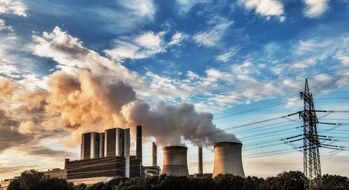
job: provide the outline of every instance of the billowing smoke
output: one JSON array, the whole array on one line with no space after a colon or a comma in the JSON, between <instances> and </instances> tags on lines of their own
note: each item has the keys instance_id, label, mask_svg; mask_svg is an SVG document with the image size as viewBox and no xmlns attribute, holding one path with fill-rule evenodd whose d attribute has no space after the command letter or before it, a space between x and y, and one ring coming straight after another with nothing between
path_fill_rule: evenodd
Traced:
<instances>
[{"instance_id":1,"label":"billowing smoke","mask_svg":"<svg viewBox=\"0 0 349 190\"><path fill-rule=\"evenodd\" d=\"M153 107L146 103L141 101L136 101L124 106L122 112L127 122L135 124L143 124L145 130L144 134L147 136L155 136L158 142L164 145L170 145L181 144L181 138L188 140L197 145L211 145L216 142L221 141L232 142L239 142L234 135L228 134L215 126L212 122L213 117L211 113L201 113L196 111L194 105L185 103L178 105L168 105L162 102Z\"/></svg>"},{"instance_id":2,"label":"billowing smoke","mask_svg":"<svg viewBox=\"0 0 349 190\"><path fill-rule=\"evenodd\" d=\"M31 134L35 129L34 125L39 125L46 130L50 130L60 128L70 131L72 135L70 139L72 144L77 143L82 132L91 131L91 130L100 131L113 127L132 128L139 124L144 125L144 133L145 137L152 137L156 138L157 142L163 145L174 145L182 144L183 140L188 140L197 145L211 145L215 142L220 141L238 141L234 135L228 134L217 128L212 122L213 117L211 113L201 113L195 110L194 105L190 104L169 105L163 102L161 102L154 106L152 106L142 100L137 99L135 91L128 85L121 81L111 82L101 76L96 76L88 71L81 70L74 75L66 73L62 71L58 71L50 75L48 82L48 90L42 91L22 93L19 99L22 106L26 108L27 112L34 113L30 119L26 121L21 121L18 129L21 134ZM9 94L16 89L8 84L5 93Z\"/></svg>"},{"instance_id":3,"label":"billowing smoke","mask_svg":"<svg viewBox=\"0 0 349 190\"><path fill-rule=\"evenodd\" d=\"M160 102L154 105L147 103L145 95L151 93L146 90L143 79L127 69L119 63L111 61L84 47L80 41L57 28L52 33L34 37L37 44L34 48L34 54L45 57L50 57L58 63L57 70L46 78L44 88L32 89L26 89L26 83L6 80L0 82L0 94L3 98L0 102L3 109L19 125L15 128L21 135L30 135L47 131L68 131L71 135L63 143L75 145L80 141L81 133L89 131L102 131L108 128L113 128L117 127L134 129L135 125L143 125L145 137L153 137L162 145L182 144L184 139L198 145L209 145L218 141L238 141L234 135L226 133L214 125L212 114L198 112L192 104L169 105L164 102Z\"/></svg>"}]
</instances>

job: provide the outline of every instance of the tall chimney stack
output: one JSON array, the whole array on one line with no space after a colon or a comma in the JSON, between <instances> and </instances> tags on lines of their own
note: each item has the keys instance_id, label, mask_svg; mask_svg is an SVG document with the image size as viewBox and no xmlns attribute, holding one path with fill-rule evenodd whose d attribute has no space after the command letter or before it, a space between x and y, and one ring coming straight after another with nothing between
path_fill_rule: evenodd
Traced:
<instances>
[{"instance_id":1,"label":"tall chimney stack","mask_svg":"<svg viewBox=\"0 0 349 190\"><path fill-rule=\"evenodd\" d=\"M199 146L198 149L198 174L203 174L203 158L202 151L202 147Z\"/></svg>"},{"instance_id":2,"label":"tall chimney stack","mask_svg":"<svg viewBox=\"0 0 349 190\"><path fill-rule=\"evenodd\" d=\"M152 166L157 166L157 146L154 141L152 144Z\"/></svg>"},{"instance_id":3,"label":"tall chimney stack","mask_svg":"<svg viewBox=\"0 0 349 190\"><path fill-rule=\"evenodd\" d=\"M136 143L136 158L140 160L140 164L142 165L142 126L140 125L137 126Z\"/></svg>"}]
</instances>

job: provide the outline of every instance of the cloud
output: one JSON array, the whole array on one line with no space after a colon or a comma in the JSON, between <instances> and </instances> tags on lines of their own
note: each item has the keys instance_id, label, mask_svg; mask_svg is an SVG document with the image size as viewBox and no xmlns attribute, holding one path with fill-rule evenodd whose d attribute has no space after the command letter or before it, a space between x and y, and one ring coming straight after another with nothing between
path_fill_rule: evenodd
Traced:
<instances>
[{"instance_id":1,"label":"cloud","mask_svg":"<svg viewBox=\"0 0 349 190\"><path fill-rule=\"evenodd\" d=\"M23 146L16 149L16 151L19 151L24 153L28 155L39 157L48 158L52 158L56 159L60 161L64 159L65 158L73 157L76 155L72 153L67 151L58 150L54 150L43 146L37 145L30 145L28 146Z\"/></svg>"},{"instance_id":2,"label":"cloud","mask_svg":"<svg viewBox=\"0 0 349 190\"><path fill-rule=\"evenodd\" d=\"M14 79L19 79L23 77L23 75L28 74L28 71L34 70L33 69L35 61L32 57L28 56L29 52L25 44L25 40L17 35L12 26L7 25L7 24L4 20L0 19L0 76L6 77Z\"/></svg>"},{"instance_id":3,"label":"cloud","mask_svg":"<svg viewBox=\"0 0 349 190\"><path fill-rule=\"evenodd\" d=\"M0 0L0 14L14 14L20 16L26 17L27 15L26 13L27 9L23 2L20 0Z\"/></svg>"},{"instance_id":4,"label":"cloud","mask_svg":"<svg viewBox=\"0 0 349 190\"><path fill-rule=\"evenodd\" d=\"M244 7L248 9L254 9L256 13L257 13L262 16L264 16L268 18L274 16L280 17L280 22L284 21L285 17L283 16L284 14L284 8L282 3L278 0L244 0L243 3Z\"/></svg>"},{"instance_id":5,"label":"cloud","mask_svg":"<svg viewBox=\"0 0 349 190\"><path fill-rule=\"evenodd\" d=\"M156 34L153 32L146 32L134 38L135 39L123 40L116 40L115 43L114 47L111 49L105 50L105 53L110 57L115 60L120 61L126 58L133 59L143 59L154 55L165 51L163 36L165 35L165 32L160 32Z\"/></svg>"},{"instance_id":6,"label":"cloud","mask_svg":"<svg viewBox=\"0 0 349 190\"><path fill-rule=\"evenodd\" d=\"M180 14L184 14L190 11L193 6L199 3L206 2L203 0L176 0L176 2L179 8L179 12Z\"/></svg>"},{"instance_id":7,"label":"cloud","mask_svg":"<svg viewBox=\"0 0 349 190\"><path fill-rule=\"evenodd\" d=\"M196 33L193 37L194 41L200 45L202 45L206 47L209 47L218 46L226 31L233 23L233 21L230 21L225 18L220 18L219 21L214 23L213 26L208 29L208 30Z\"/></svg>"},{"instance_id":8,"label":"cloud","mask_svg":"<svg viewBox=\"0 0 349 190\"><path fill-rule=\"evenodd\" d=\"M29 169L27 168L34 168L38 166L36 165L30 165L14 166L8 166L4 164L0 164L0 173L3 173L1 174L5 173L16 172L16 171L21 172L27 170Z\"/></svg>"},{"instance_id":9,"label":"cloud","mask_svg":"<svg viewBox=\"0 0 349 190\"><path fill-rule=\"evenodd\" d=\"M304 11L305 16L310 18L317 17L323 14L328 8L328 0L304 0L306 7Z\"/></svg>"},{"instance_id":10,"label":"cloud","mask_svg":"<svg viewBox=\"0 0 349 190\"><path fill-rule=\"evenodd\" d=\"M317 60L314 58L308 58L308 59L300 61L294 62L291 67L291 68L298 69L303 69L311 67L316 65Z\"/></svg>"},{"instance_id":11,"label":"cloud","mask_svg":"<svg viewBox=\"0 0 349 190\"><path fill-rule=\"evenodd\" d=\"M340 55L342 56L337 56L337 59L341 61L342 65L345 67L349 67L349 56Z\"/></svg>"},{"instance_id":12,"label":"cloud","mask_svg":"<svg viewBox=\"0 0 349 190\"><path fill-rule=\"evenodd\" d=\"M135 15L139 16L140 17L144 17L149 19L153 19L154 16L156 11L156 8L154 3L153 0L135 0L131 1L127 0L122 0L117 2L121 4L125 7Z\"/></svg>"},{"instance_id":13,"label":"cloud","mask_svg":"<svg viewBox=\"0 0 349 190\"><path fill-rule=\"evenodd\" d=\"M33 133L35 130L36 129L35 124L33 121L26 121L21 123L20 124L18 130L18 132L25 135L29 135Z\"/></svg>"},{"instance_id":14,"label":"cloud","mask_svg":"<svg viewBox=\"0 0 349 190\"><path fill-rule=\"evenodd\" d=\"M31 138L21 134L17 130L18 121L12 118L10 114L6 113L4 110L0 110L0 152L1 152L6 149L16 146L20 146L22 145L30 142Z\"/></svg>"},{"instance_id":15,"label":"cloud","mask_svg":"<svg viewBox=\"0 0 349 190\"><path fill-rule=\"evenodd\" d=\"M98 54L98 53L87 48L83 46L82 42L63 31L59 27L55 27L55 29L50 33L44 32L42 36L33 36L34 40L33 50L33 54L38 56L50 58L57 62L57 68L67 73L76 75L79 71L81 69L92 71L98 75L103 75L111 81L116 80L121 80L128 84L132 84L134 86L138 88L135 89L140 90L137 95L144 95L145 89L145 85L143 80L137 73L130 71L119 63L111 60Z\"/></svg>"},{"instance_id":16,"label":"cloud","mask_svg":"<svg viewBox=\"0 0 349 190\"><path fill-rule=\"evenodd\" d=\"M181 43L181 42L187 38L188 38L188 35L185 34L180 32L176 32L172 37L170 42L168 44L169 46L173 45L177 45Z\"/></svg>"},{"instance_id":17,"label":"cloud","mask_svg":"<svg viewBox=\"0 0 349 190\"><path fill-rule=\"evenodd\" d=\"M14 82L13 82L10 80L4 78L0 78L0 90L1 88L0 95L1 99L6 99L11 96L12 96L14 92L18 87L18 85Z\"/></svg>"},{"instance_id":18,"label":"cloud","mask_svg":"<svg viewBox=\"0 0 349 190\"><path fill-rule=\"evenodd\" d=\"M234 47L232 48L231 48L226 52L217 56L216 59L218 61L225 63L229 61L230 61L230 60L237 52L239 48L238 47Z\"/></svg>"}]
</instances>

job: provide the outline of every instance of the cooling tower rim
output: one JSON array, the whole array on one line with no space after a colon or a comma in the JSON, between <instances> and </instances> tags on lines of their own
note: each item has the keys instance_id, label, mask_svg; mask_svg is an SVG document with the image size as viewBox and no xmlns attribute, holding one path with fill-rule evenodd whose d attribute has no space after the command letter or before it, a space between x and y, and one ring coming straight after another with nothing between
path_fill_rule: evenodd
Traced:
<instances>
[{"instance_id":1,"label":"cooling tower rim","mask_svg":"<svg viewBox=\"0 0 349 190\"><path fill-rule=\"evenodd\" d=\"M177 146L164 146L163 149L189 149L185 146L181 146L175 145Z\"/></svg>"},{"instance_id":2,"label":"cooling tower rim","mask_svg":"<svg viewBox=\"0 0 349 190\"><path fill-rule=\"evenodd\" d=\"M218 143L214 143L214 147L223 145L227 144L232 145L236 144L239 145L244 145L240 142L216 142Z\"/></svg>"}]
</instances>

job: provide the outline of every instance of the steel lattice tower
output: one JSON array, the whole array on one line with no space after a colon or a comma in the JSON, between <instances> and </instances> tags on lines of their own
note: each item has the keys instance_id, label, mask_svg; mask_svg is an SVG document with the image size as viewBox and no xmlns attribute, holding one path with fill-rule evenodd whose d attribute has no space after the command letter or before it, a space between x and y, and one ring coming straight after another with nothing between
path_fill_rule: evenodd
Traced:
<instances>
[{"instance_id":1,"label":"steel lattice tower","mask_svg":"<svg viewBox=\"0 0 349 190\"><path fill-rule=\"evenodd\" d=\"M301 97L304 101L304 111L299 114L303 119L303 164L305 176L309 179L309 189L314 189L312 188L319 185L318 177L321 176L321 169L320 160L319 147L321 147L318 134L316 125L318 121L315 108L314 107L313 97L309 90L308 80L306 78L304 92L300 93Z\"/></svg>"}]
</instances>

